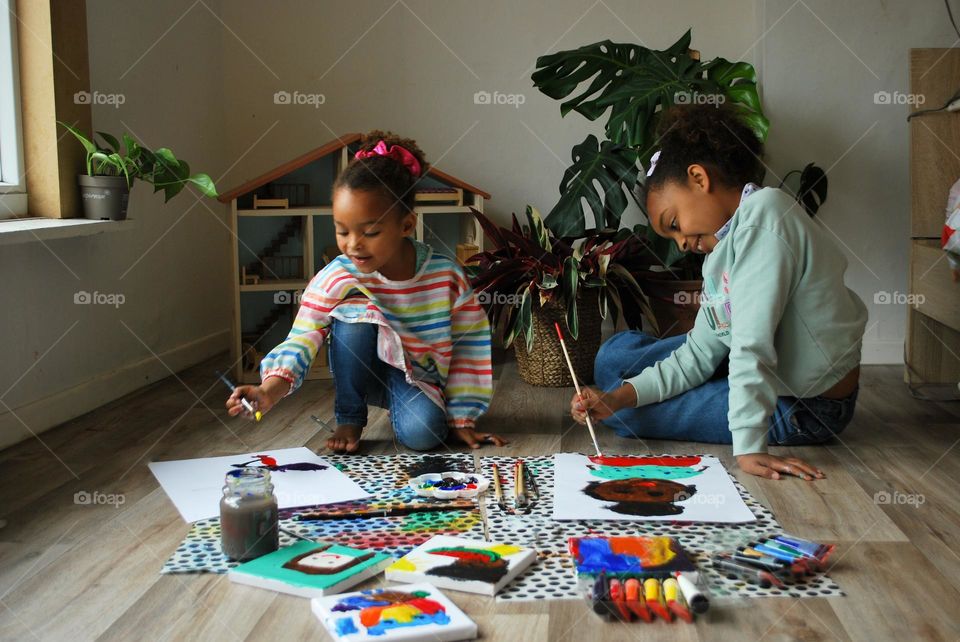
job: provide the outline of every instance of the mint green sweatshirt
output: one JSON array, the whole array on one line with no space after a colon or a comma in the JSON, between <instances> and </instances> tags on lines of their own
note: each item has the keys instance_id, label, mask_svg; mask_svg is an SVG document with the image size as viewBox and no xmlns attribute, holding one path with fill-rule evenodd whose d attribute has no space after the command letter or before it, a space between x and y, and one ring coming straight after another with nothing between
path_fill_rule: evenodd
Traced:
<instances>
[{"instance_id":1,"label":"mint green sweatshirt","mask_svg":"<svg viewBox=\"0 0 960 642\"><path fill-rule=\"evenodd\" d=\"M703 262L704 287L698 317L684 344L668 357L625 381L636 389L637 406L663 401L705 383L714 373L725 356L729 356L729 419L734 455L766 452L769 424L778 396L813 397L828 390L859 364L867 311L859 297L844 285L843 276L847 266L846 258L828 235L788 194L776 188L764 188L743 199L731 220L727 232Z\"/></svg>"}]
</instances>

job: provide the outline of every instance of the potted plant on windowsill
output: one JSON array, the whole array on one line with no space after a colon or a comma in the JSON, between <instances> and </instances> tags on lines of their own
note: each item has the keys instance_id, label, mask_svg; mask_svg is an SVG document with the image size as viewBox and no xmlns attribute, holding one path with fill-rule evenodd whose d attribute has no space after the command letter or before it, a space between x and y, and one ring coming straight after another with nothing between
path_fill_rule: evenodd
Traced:
<instances>
[{"instance_id":1,"label":"potted plant on windowsill","mask_svg":"<svg viewBox=\"0 0 960 642\"><path fill-rule=\"evenodd\" d=\"M57 121L81 143L86 151L86 174L79 174L78 179L85 218L97 220L122 220L126 218L129 193L135 179L152 184L155 192L164 190L164 203L177 195L189 183L195 185L205 197L218 197L214 183L206 173L191 174L188 163L177 158L170 149L162 148L152 151L138 143L127 133L122 134L123 145L112 135L101 131L96 134L105 145L101 146L94 142L94 136L88 137L71 125Z\"/></svg>"},{"instance_id":2,"label":"potted plant on windowsill","mask_svg":"<svg viewBox=\"0 0 960 642\"><path fill-rule=\"evenodd\" d=\"M529 205L526 210L527 225L521 225L514 214L511 228L498 227L479 211L471 210L484 229L486 239L494 248L471 257L467 270L480 302L486 308L496 339L505 347L514 346L521 377L530 384L544 386L573 386L554 328L555 321L566 327L568 349L578 380L584 384L593 382L593 362L600 345L602 321L610 315L615 324L637 329L644 317L656 328L656 319L635 277L651 258L645 254L642 241L629 230L592 234L586 239L557 238L545 227L538 211Z\"/></svg>"},{"instance_id":3,"label":"potted plant on windowsill","mask_svg":"<svg viewBox=\"0 0 960 642\"><path fill-rule=\"evenodd\" d=\"M583 238L589 229L618 230L630 195L646 217L641 195L644 169L657 149L656 132L665 110L676 104L710 100L730 103L762 142L766 138L770 123L764 115L759 97L756 74L752 65L718 58L701 63L699 52L690 49L690 30L666 50L654 50L635 44L604 41L539 57L532 78L534 86L549 97L559 100L562 117L574 110L592 121L606 114L604 141L591 134L572 149L572 163L560 180L560 199L543 221L559 237ZM691 329L699 305L694 293L700 290L702 257L680 252L675 243L657 236L649 225L643 222L632 229L653 250L647 273L638 277L659 319L662 332L676 335ZM824 172L812 163L787 175L799 174L799 184L787 186L812 217L826 199L827 183Z\"/></svg>"}]
</instances>

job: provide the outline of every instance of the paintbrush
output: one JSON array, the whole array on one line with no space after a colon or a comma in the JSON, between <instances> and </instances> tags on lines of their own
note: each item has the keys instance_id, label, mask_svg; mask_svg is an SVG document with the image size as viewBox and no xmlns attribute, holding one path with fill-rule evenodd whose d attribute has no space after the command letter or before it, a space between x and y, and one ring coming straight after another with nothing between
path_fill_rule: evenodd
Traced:
<instances>
[{"instance_id":1,"label":"paintbrush","mask_svg":"<svg viewBox=\"0 0 960 642\"><path fill-rule=\"evenodd\" d=\"M359 510L341 513L324 513L320 512L302 513L294 516L295 521L315 521L349 519L374 518L404 516L416 513L461 510L473 510L477 507L471 502L460 502L455 504L433 505L426 504L418 505L403 505L391 508Z\"/></svg>"},{"instance_id":2,"label":"paintbrush","mask_svg":"<svg viewBox=\"0 0 960 642\"><path fill-rule=\"evenodd\" d=\"M245 398L241 396L240 401L241 404L255 419L258 423L262 418L262 413L258 410ZM231 392L235 391L236 387L226 376L218 371L215 371L219 378L227 385Z\"/></svg>"},{"instance_id":3,"label":"paintbrush","mask_svg":"<svg viewBox=\"0 0 960 642\"><path fill-rule=\"evenodd\" d=\"M558 322L555 322L555 326L562 349L578 396L582 400L581 390L576 376L573 365L567 350L561 329ZM598 457L603 455L602 454L597 441L595 431L591 419L589 409L585 413L586 423Z\"/></svg>"},{"instance_id":4,"label":"paintbrush","mask_svg":"<svg viewBox=\"0 0 960 642\"><path fill-rule=\"evenodd\" d=\"M293 531L283 528L279 528L279 531L297 539L313 543L317 543L311 539L301 535Z\"/></svg>"},{"instance_id":5,"label":"paintbrush","mask_svg":"<svg viewBox=\"0 0 960 642\"><path fill-rule=\"evenodd\" d=\"M503 491L500 479L499 468L495 462L492 466L493 477L494 483L496 504L503 512L508 512L503 499Z\"/></svg>"},{"instance_id":6,"label":"paintbrush","mask_svg":"<svg viewBox=\"0 0 960 642\"><path fill-rule=\"evenodd\" d=\"M515 510L519 510L527 507L528 501L525 486L523 461L518 459L514 466L515 480Z\"/></svg>"}]
</instances>

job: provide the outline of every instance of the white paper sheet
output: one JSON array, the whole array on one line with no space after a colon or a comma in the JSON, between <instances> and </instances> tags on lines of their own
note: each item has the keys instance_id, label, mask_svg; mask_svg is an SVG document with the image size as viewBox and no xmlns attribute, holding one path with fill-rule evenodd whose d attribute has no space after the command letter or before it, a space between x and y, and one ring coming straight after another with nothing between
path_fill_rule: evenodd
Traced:
<instances>
[{"instance_id":1,"label":"white paper sheet","mask_svg":"<svg viewBox=\"0 0 960 642\"><path fill-rule=\"evenodd\" d=\"M226 473L238 465L264 466L258 455L269 457L276 461L276 470L271 470L271 478L280 509L333 503L368 498L369 494L350 478L307 448L302 447L218 457L150 463L149 467L186 522L219 516L219 506ZM296 463L313 464L326 467L322 470L283 470L283 466Z\"/></svg>"},{"instance_id":2,"label":"white paper sheet","mask_svg":"<svg viewBox=\"0 0 960 642\"><path fill-rule=\"evenodd\" d=\"M681 521L731 523L753 521L757 518L746 505L721 463L715 457L673 456L661 462L647 459L619 460L617 455L598 463L585 455L561 453L555 455L553 518L559 520L588 520Z\"/></svg>"}]
</instances>

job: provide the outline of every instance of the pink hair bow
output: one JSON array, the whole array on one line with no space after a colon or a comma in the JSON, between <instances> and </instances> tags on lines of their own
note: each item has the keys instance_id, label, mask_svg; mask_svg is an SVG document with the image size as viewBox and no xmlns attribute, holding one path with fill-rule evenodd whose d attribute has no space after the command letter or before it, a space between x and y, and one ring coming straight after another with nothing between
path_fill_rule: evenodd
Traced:
<instances>
[{"instance_id":1,"label":"pink hair bow","mask_svg":"<svg viewBox=\"0 0 960 642\"><path fill-rule=\"evenodd\" d=\"M368 151L361 150L355 153L355 158L360 159L368 158L374 156L386 156L391 158L404 165L414 177L420 177L421 173L421 165L413 154L405 148L399 145L393 145L388 148L384 140L380 140L378 144L372 149Z\"/></svg>"}]
</instances>

